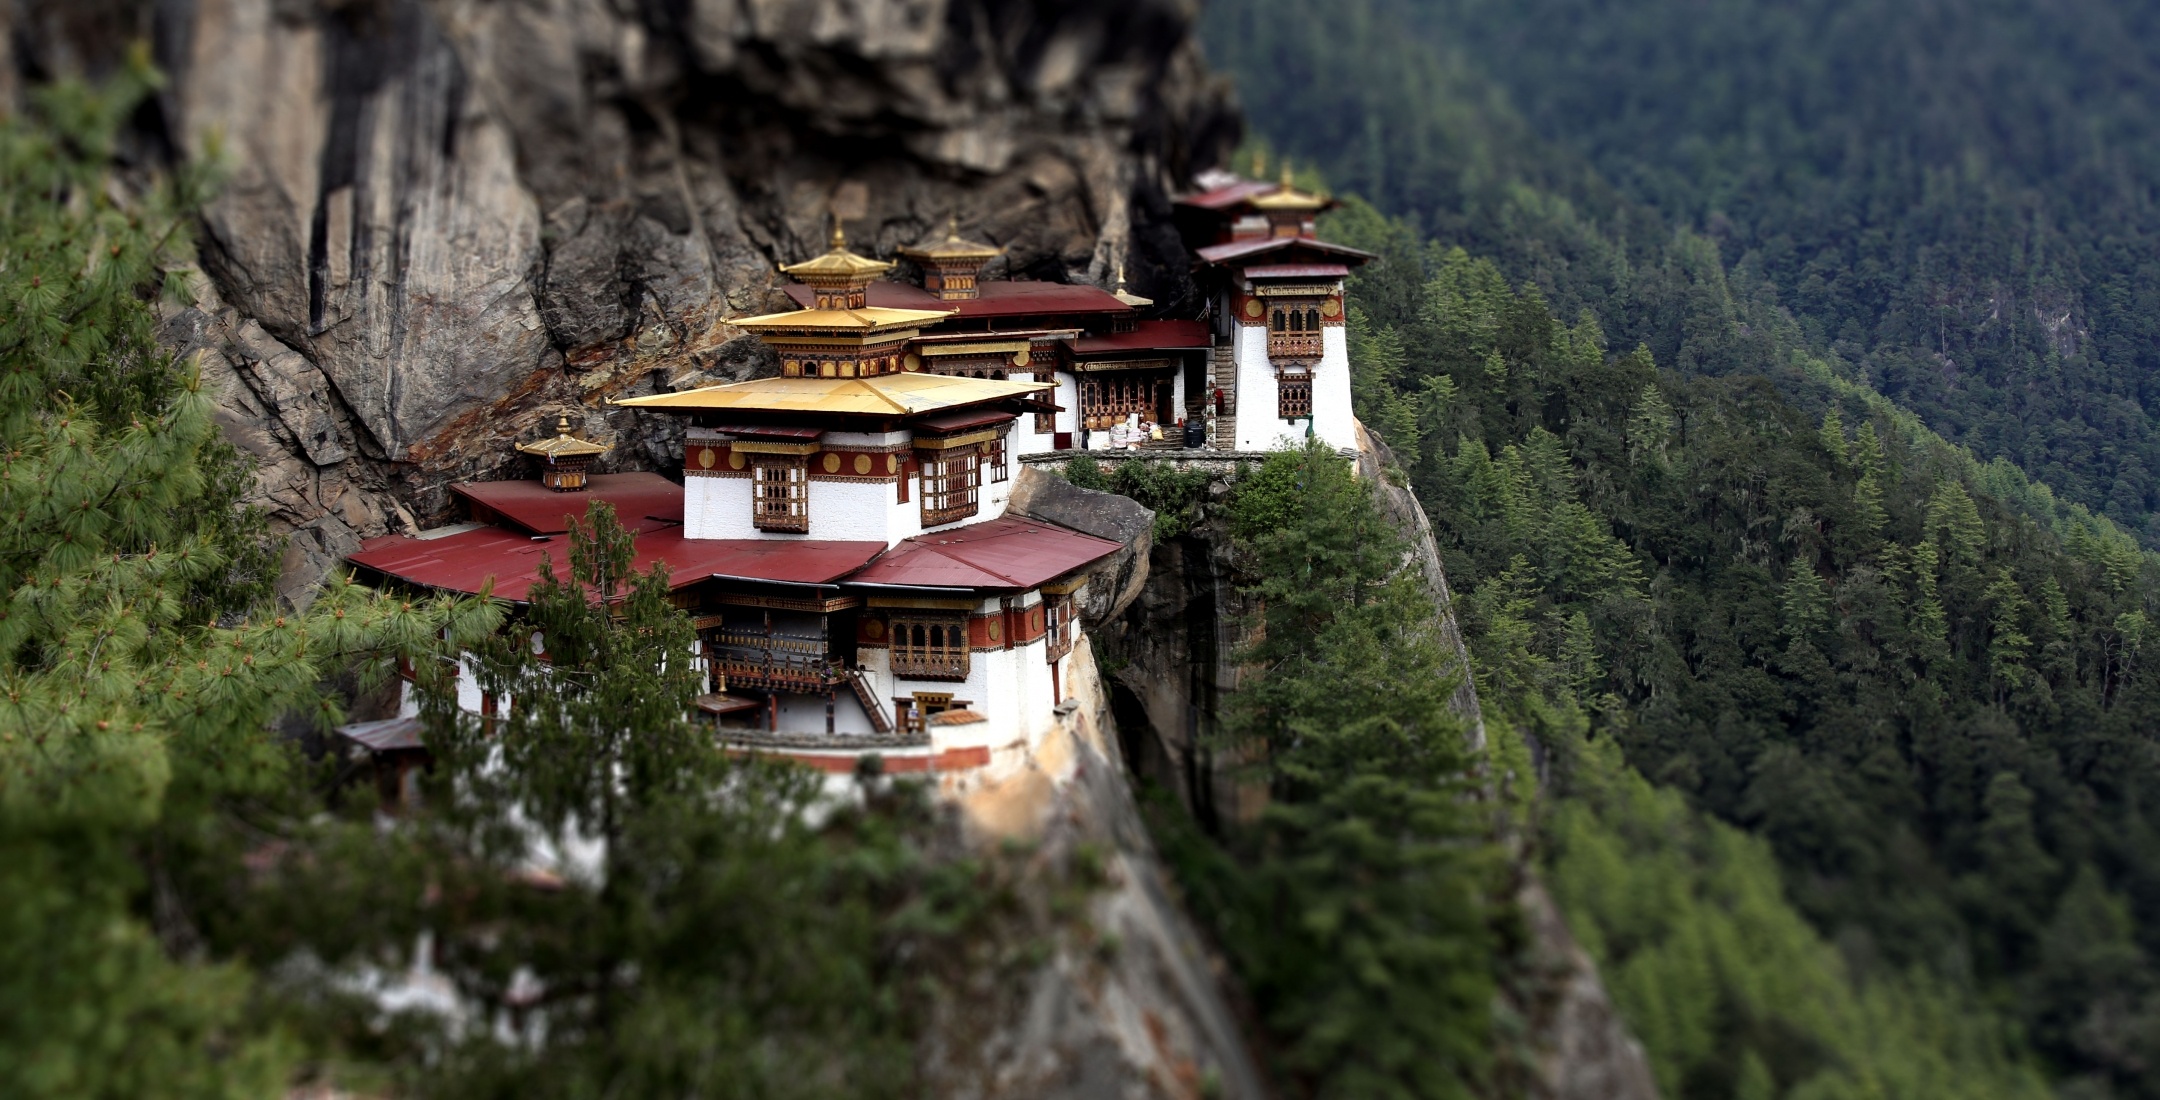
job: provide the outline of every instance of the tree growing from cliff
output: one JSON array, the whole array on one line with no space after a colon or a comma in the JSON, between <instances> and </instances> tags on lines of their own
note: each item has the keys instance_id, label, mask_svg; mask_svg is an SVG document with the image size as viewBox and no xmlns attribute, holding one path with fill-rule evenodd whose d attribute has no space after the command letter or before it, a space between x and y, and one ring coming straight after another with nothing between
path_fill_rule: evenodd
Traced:
<instances>
[{"instance_id":1,"label":"tree growing from cliff","mask_svg":"<svg viewBox=\"0 0 2160 1100\"><path fill-rule=\"evenodd\" d=\"M1461 671L1439 636L1437 614L1399 535L1340 456L1318 445L1272 457L1238 486L1230 508L1235 546L1255 580L1259 640L1242 655L1253 671L1232 703L1226 735L1259 769L1273 796L1260 821L1211 843L1187 836L1170 841L1198 917L1215 930L1263 1013L1277 1045L1278 1071L1297 1095L1373 1097L1465 1097L1488 1078L1497 935L1508 909L1497 900L1500 863L1471 778L1472 755L1464 722L1449 708Z\"/></svg>"},{"instance_id":2,"label":"tree growing from cliff","mask_svg":"<svg viewBox=\"0 0 2160 1100\"><path fill-rule=\"evenodd\" d=\"M329 672L436 651L442 634L470 641L494 621L480 604L408 606L335 583L302 615L266 603L274 556L258 521L238 504L246 472L211 420L212 398L191 363L177 361L154 341L155 295L178 292L188 216L207 180L185 172L133 193L108 174L122 124L156 79L141 60L105 88L63 84L33 93L33 110L0 124L0 509L0 899L0 1078L15 1097L260 1096L281 1087L290 1048L245 1017L249 973L202 942L179 863L211 876L238 871L241 849L228 808L291 785L294 755L267 731L272 720L295 713L332 721L337 711L318 686Z\"/></svg>"}]
</instances>

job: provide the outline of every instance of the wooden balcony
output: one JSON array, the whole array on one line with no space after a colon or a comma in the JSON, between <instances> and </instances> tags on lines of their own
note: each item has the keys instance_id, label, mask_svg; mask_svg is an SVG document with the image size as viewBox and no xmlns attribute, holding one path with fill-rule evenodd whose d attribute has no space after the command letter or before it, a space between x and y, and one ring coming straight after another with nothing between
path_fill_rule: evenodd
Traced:
<instances>
[{"instance_id":1,"label":"wooden balcony","mask_svg":"<svg viewBox=\"0 0 2160 1100\"><path fill-rule=\"evenodd\" d=\"M706 659L729 687L822 694L842 684L849 674L842 661L831 653L827 642L817 638L724 629L706 634Z\"/></svg>"},{"instance_id":2,"label":"wooden balcony","mask_svg":"<svg viewBox=\"0 0 2160 1100\"><path fill-rule=\"evenodd\" d=\"M1323 355L1323 335L1319 332L1272 332L1268 334L1268 354L1271 360L1316 360Z\"/></svg>"}]
</instances>

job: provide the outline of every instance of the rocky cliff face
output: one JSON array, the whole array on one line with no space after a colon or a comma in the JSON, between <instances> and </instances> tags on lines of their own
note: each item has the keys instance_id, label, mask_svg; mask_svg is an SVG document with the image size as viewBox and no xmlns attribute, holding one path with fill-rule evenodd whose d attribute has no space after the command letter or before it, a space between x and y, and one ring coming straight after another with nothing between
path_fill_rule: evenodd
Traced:
<instances>
[{"instance_id":1,"label":"rocky cliff face","mask_svg":"<svg viewBox=\"0 0 2160 1100\"><path fill-rule=\"evenodd\" d=\"M287 587L296 596L359 539L444 514L447 482L507 471L511 443L562 413L617 445L603 469L663 465L675 456L666 428L605 404L612 397L756 374L770 365L724 318L781 305L773 266L822 252L835 212L857 245L883 254L957 217L970 234L1007 246L1006 271L1044 280L1102 280L1123 261L1139 291L1175 309L1190 293L1166 195L1236 139L1237 117L1188 36L1195 0L859 0L0 0L0 26L13 46L0 91L11 98L26 78L97 73L133 41L149 40L171 83L139 120L138 167L179 158L221 158L229 178L201 226L202 304L171 319L173 341L207 351L206 370L223 387L228 433L263 463L258 498L290 541Z\"/></svg>"}]
</instances>

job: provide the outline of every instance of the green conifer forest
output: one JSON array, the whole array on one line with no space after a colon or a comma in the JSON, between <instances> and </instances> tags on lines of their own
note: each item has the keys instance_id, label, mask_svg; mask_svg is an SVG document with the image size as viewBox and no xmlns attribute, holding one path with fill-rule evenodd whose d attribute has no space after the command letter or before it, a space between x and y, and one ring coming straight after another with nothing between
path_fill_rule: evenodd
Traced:
<instances>
[{"instance_id":1,"label":"green conifer forest","mask_svg":"<svg viewBox=\"0 0 2160 1100\"><path fill-rule=\"evenodd\" d=\"M1388 439L1434 520L1490 722L1519 739L1547 796L1536 833L1555 890L1673 1096L2160 1096L2160 906L2152 738L2160 713L2141 659L2160 579L2149 545L2150 234L2147 10L2109 3L2032 6L1357 2L1328 14L1329 34L1309 33L1296 6L1241 0L1210 9L1210 50L1238 74L1257 140L1352 198L1321 233L1382 254L1354 280L1359 415ZM1348 111L1363 127L1321 125Z\"/></svg>"}]
</instances>

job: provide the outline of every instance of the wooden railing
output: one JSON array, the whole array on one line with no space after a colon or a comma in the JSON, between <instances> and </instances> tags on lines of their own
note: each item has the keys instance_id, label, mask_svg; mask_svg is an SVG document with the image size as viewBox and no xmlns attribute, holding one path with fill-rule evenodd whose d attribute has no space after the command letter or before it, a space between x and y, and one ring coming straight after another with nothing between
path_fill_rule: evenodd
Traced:
<instances>
[{"instance_id":1,"label":"wooden railing","mask_svg":"<svg viewBox=\"0 0 2160 1100\"><path fill-rule=\"evenodd\" d=\"M757 688L823 692L843 681L848 673L840 660L832 655L828 641L816 638L749 631L722 630L708 633L706 656L712 667L732 685Z\"/></svg>"},{"instance_id":2,"label":"wooden railing","mask_svg":"<svg viewBox=\"0 0 2160 1100\"><path fill-rule=\"evenodd\" d=\"M1291 359L1317 359L1323 354L1323 336L1317 332L1271 332L1268 336L1268 355L1273 360Z\"/></svg>"}]
</instances>

